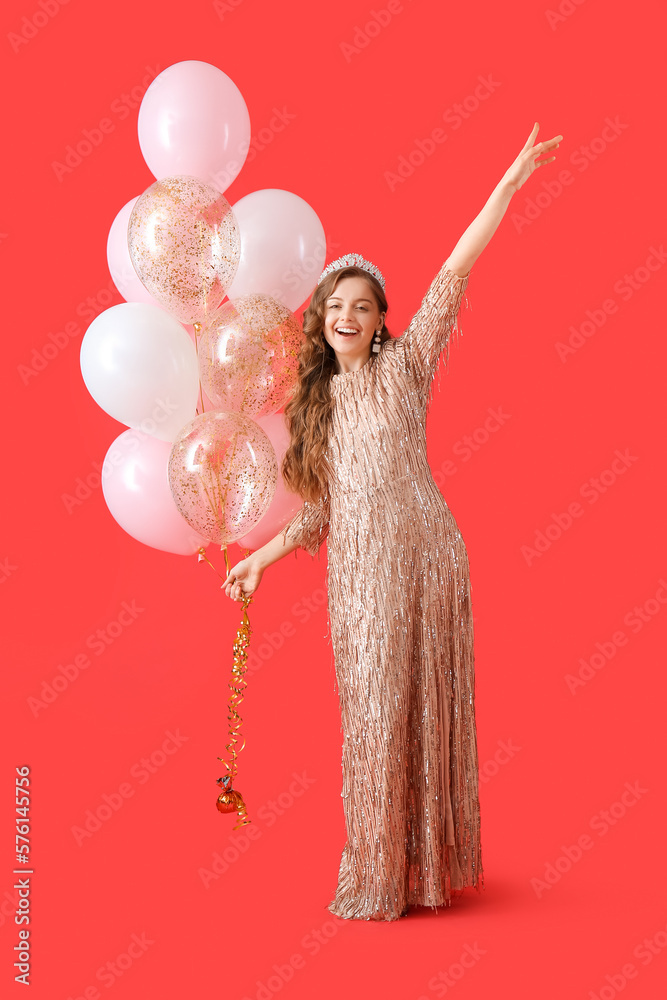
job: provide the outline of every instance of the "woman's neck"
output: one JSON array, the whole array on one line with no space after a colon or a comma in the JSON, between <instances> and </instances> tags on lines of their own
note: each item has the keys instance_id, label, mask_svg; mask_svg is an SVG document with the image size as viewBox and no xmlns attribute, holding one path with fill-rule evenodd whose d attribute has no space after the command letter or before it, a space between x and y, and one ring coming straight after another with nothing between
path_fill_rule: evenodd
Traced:
<instances>
[{"instance_id":1,"label":"woman's neck","mask_svg":"<svg viewBox=\"0 0 667 1000\"><path fill-rule=\"evenodd\" d=\"M363 355L350 357L351 356L336 354L336 374L343 374L359 370L364 367L366 363L370 360L371 354L370 350Z\"/></svg>"}]
</instances>

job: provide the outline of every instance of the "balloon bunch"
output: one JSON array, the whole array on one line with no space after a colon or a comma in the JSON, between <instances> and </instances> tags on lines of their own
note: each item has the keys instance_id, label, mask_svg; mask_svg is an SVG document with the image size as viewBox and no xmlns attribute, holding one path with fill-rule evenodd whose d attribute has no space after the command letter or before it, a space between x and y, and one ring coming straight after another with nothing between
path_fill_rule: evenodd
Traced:
<instances>
[{"instance_id":1,"label":"balloon bunch","mask_svg":"<svg viewBox=\"0 0 667 1000\"><path fill-rule=\"evenodd\" d=\"M251 144L250 119L244 98L230 78L215 66L195 60L176 63L161 73L149 87L139 108L138 129L141 152L156 181L122 208L111 225L106 253L112 278L125 302L107 309L93 320L83 338L80 360L84 383L99 406L128 428L110 446L103 465L102 486L108 510L122 528L141 543L175 554L201 553L210 542L225 548L233 542L254 550L276 535L300 506L301 499L285 490L279 470L289 437L281 409L295 383L303 331L293 312L311 294L325 261L327 240L317 215L305 201L287 190L265 189L252 192L231 205L223 193L240 171Z\"/></svg>"},{"instance_id":2,"label":"balloon bunch","mask_svg":"<svg viewBox=\"0 0 667 1000\"><path fill-rule=\"evenodd\" d=\"M155 182L121 209L112 224L107 241L108 269L125 302L103 311L88 327L81 346L81 369L88 391L104 410L128 428L113 441L103 464L102 487L108 510L121 527L140 542L171 553L191 555L210 543L257 549L277 533L301 505L299 498L285 489L279 469L289 439L281 409L295 382L303 329L293 313L310 295L325 262L326 242L320 219L305 201L289 191L271 188L254 191L231 205L222 193L239 174L251 145L250 119L243 96L228 75L209 63L191 60L174 64L157 76L145 94L138 112L139 145Z\"/></svg>"}]
</instances>

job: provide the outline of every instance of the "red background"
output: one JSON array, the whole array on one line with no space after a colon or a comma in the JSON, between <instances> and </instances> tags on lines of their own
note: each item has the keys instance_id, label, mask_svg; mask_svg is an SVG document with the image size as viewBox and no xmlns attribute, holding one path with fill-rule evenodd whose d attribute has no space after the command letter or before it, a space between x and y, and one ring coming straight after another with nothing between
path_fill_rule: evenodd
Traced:
<instances>
[{"instance_id":1,"label":"red background","mask_svg":"<svg viewBox=\"0 0 667 1000\"><path fill-rule=\"evenodd\" d=\"M665 711L659 641L665 630L664 442L664 267L641 270L664 238L664 14L658 1L619 5L564 0L558 22L541 2L444 4L404 0L387 25L354 54L342 48L386 5L345 1L332 5L240 0L224 8L199 0L182 5L122 0L103 5L70 0L28 39L14 40L43 7L23 0L4 5L2 37L6 192L1 227L5 277L4 466L2 568L4 679L0 980L14 996L13 788L16 765L32 767L32 997L40 998L183 996L433 998L455 990L456 997L656 997L667 976L662 779L664 754L656 744ZM79 344L92 314L121 299L107 294L106 235L117 210L153 182L138 148L135 107L79 166L58 181L52 165L143 78L186 58L212 62L232 77L246 99L255 136L280 108L295 116L244 168L226 194L231 202L260 187L287 188L310 203L323 222L333 257L354 248L377 263L386 276L392 332L403 331L432 278L539 120L541 139L563 133L557 160L529 179L473 270L459 339L432 407L429 426L431 467L456 464L441 486L470 550L476 635L477 707L485 889L436 914L420 910L397 922L332 921L329 911L343 842L338 704L322 599L326 564L300 552L268 570L251 612L254 650L289 622L296 632L249 677L240 775L258 839L244 843L214 806L226 729L226 684L239 608L222 595L208 566L143 546L121 531L107 511L99 486L68 514L63 498L91 474L122 427L98 408L80 378ZM111 646L36 715L29 702L132 600L142 610ZM448 137L393 191L385 176L438 126ZM129 797L79 846L73 827L127 783ZM491 74L496 89L456 127L442 117ZM582 512L537 556L522 552L575 501ZM78 330L39 373L20 373L68 322ZM126 951L135 934L145 947L118 976L106 967ZM593 324L564 361L556 350L588 319ZM604 493L589 482L611 467L617 450L630 456L623 471L604 475ZM566 682L597 652L597 666L573 693ZM489 406L509 415L483 442ZM187 738L169 757L158 753L168 731ZM479 445L466 461L457 442L476 432ZM206 888L216 852L232 861ZM288 982L271 978L295 956L299 967ZM568 868L566 853L581 837L588 846ZM294 774L307 776L303 794L289 796ZM560 170L570 170L571 184L557 188ZM467 945L475 961L456 965ZM640 791L621 800L627 782ZM140 770L154 753L153 774Z\"/></svg>"}]
</instances>

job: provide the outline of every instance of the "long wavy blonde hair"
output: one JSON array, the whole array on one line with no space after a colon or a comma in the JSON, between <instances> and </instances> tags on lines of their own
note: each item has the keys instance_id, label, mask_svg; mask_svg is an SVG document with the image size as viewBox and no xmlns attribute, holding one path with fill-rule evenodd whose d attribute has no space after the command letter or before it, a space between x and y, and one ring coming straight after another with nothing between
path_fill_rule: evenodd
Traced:
<instances>
[{"instance_id":1,"label":"long wavy blonde hair","mask_svg":"<svg viewBox=\"0 0 667 1000\"><path fill-rule=\"evenodd\" d=\"M324 321L327 301L341 279L350 276L357 276L365 279L374 295L381 313L388 311L387 301L381 285L368 271L356 266L347 266L331 273L317 286L303 315L303 329L305 340L300 352L297 383L284 411L290 434L290 443L282 462L282 475L288 489L301 495L304 500L315 502L326 495L329 470L325 455L330 430L332 407L330 380L335 371L335 353L324 337ZM382 343L392 338L384 322L380 335Z\"/></svg>"}]
</instances>

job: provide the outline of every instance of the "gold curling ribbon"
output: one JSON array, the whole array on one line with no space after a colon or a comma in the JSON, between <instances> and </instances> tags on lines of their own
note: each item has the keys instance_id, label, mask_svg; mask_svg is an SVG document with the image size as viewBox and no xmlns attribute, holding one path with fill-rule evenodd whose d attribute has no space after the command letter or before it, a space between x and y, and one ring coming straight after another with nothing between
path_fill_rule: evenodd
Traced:
<instances>
[{"instance_id":1,"label":"gold curling ribbon","mask_svg":"<svg viewBox=\"0 0 667 1000\"><path fill-rule=\"evenodd\" d=\"M247 809L241 792L233 787L238 768L237 757L246 745L245 736L239 732L243 723L238 708L243 700L247 681L245 677L247 666L247 652L252 634L247 609L252 602L253 597L244 595L242 620L237 630L233 651L232 676L229 686L231 692L228 704L229 740L225 748L231 759L216 758L225 764L228 773L215 781L222 789L215 802L219 811L225 813L237 811L238 820L233 829L237 830L252 822L247 815ZM205 561L217 573L214 566L207 557L204 548L198 550L199 561ZM242 745L236 749L240 737L243 741ZM225 560L228 567L227 551L225 547Z\"/></svg>"}]
</instances>

